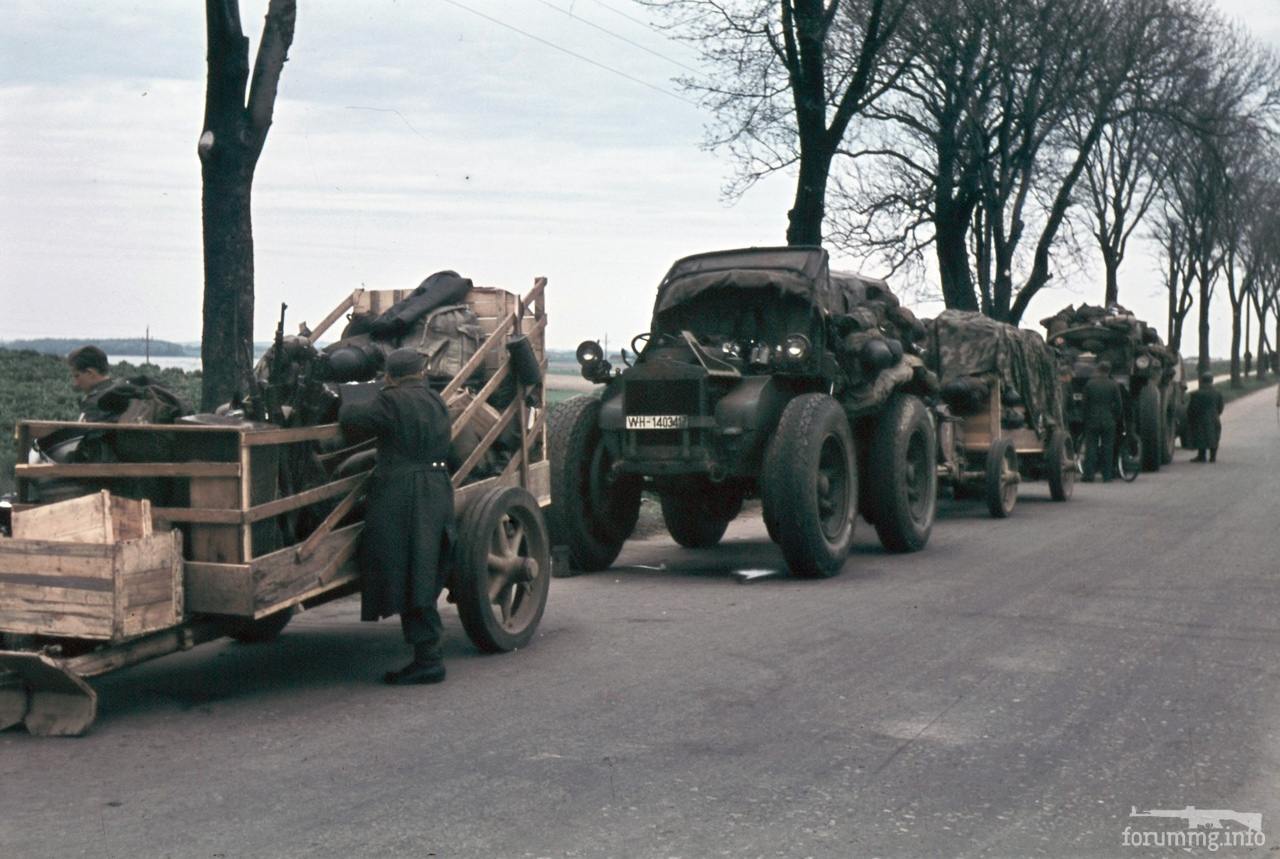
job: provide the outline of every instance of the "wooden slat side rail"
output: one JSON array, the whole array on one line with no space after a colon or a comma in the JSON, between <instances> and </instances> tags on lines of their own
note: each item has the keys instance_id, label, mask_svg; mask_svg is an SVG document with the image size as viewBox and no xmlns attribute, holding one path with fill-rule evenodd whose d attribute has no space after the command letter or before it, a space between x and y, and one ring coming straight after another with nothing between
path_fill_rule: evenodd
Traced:
<instances>
[{"instance_id":1,"label":"wooden slat side rail","mask_svg":"<svg viewBox=\"0 0 1280 859\"><path fill-rule=\"evenodd\" d=\"M376 439L370 438L356 444L336 450L324 453L318 454L317 457L322 464L326 464L332 461L341 461L348 457L364 451L373 449L376 443Z\"/></svg>"},{"instance_id":2,"label":"wooden slat side rail","mask_svg":"<svg viewBox=\"0 0 1280 859\"><path fill-rule=\"evenodd\" d=\"M35 439L56 430L72 427L88 430L109 430L129 432L153 432L157 431L187 433L240 433L244 428L237 425L205 424L185 424L181 423L165 424L90 422L34 420L19 421L19 426L29 431Z\"/></svg>"},{"instance_id":3,"label":"wooden slat side rail","mask_svg":"<svg viewBox=\"0 0 1280 859\"><path fill-rule=\"evenodd\" d=\"M505 479L513 475L520 464L517 460L526 457L526 451L521 451L508 462L504 469L501 476ZM539 435L545 425L547 411L545 408L540 410L529 433L530 437L535 437ZM547 455L544 446L543 455L543 460Z\"/></svg>"},{"instance_id":4,"label":"wooden slat side rail","mask_svg":"<svg viewBox=\"0 0 1280 859\"><path fill-rule=\"evenodd\" d=\"M341 437L341 430L338 424L323 424L318 426L249 431L244 434L243 444L249 447L288 444L309 441L321 441Z\"/></svg>"},{"instance_id":5,"label":"wooden slat side rail","mask_svg":"<svg viewBox=\"0 0 1280 859\"><path fill-rule=\"evenodd\" d=\"M367 477L365 472L327 483L311 489L273 501L254 506L243 514L243 522L253 523L301 508L350 491L362 485Z\"/></svg>"},{"instance_id":6,"label":"wooden slat side rail","mask_svg":"<svg viewBox=\"0 0 1280 859\"><path fill-rule=\"evenodd\" d=\"M357 476L358 480L349 493L321 523L311 535L301 543L284 551L292 550L295 562L302 563L309 559L316 549L330 534L336 526L353 508L373 472L367 472Z\"/></svg>"},{"instance_id":7,"label":"wooden slat side rail","mask_svg":"<svg viewBox=\"0 0 1280 859\"><path fill-rule=\"evenodd\" d=\"M244 523L244 512L234 508L193 507L189 508L164 507L151 509L153 520L174 523L207 524L219 525L238 525Z\"/></svg>"},{"instance_id":8,"label":"wooden slat side rail","mask_svg":"<svg viewBox=\"0 0 1280 859\"><path fill-rule=\"evenodd\" d=\"M511 360L506 360L476 395L474 401L470 403L453 423L451 434L451 440L455 440L461 432L468 424L476 411L480 409L490 396L506 378L511 371ZM531 330L531 336L541 331L545 324L545 319L537 322ZM542 363L542 369L545 374L546 364L545 359ZM461 378L466 379L465 375L460 374Z\"/></svg>"},{"instance_id":9,"label":"wooden slat side rail","mask_svg":"<svg viewBox=\"0 0 1280 859\"><path fill-rule=\"evenodd\" d=\"M248 616L253 615L252 568L247 564L233 564L187 561L184 565L185 603L188 612Z\"/></svg>"},{"instance_id":10,"label":"wooden slat side rail","mask_svg":"<svg viewBox=\"0 0 1280 859\"><path fill-rule=\"evenodd\" d=\"M507 315L490 336L471 357L462 368L445 386L440 392L441 396L447 403L455 393L460 390L482 364L486 358L502 341L515 322L515 313Z\"/></svg>"},{"instance_id":11,"label":"wooden slat side rail","mask_svg":"<svg viewBox=\"0 0 1280 859\"><path fill-rule=\"evenodd\" d=\"M507 361L498 369L453 422L451 428L451 442L456 440L461 433L469 424L477 412L486 404L489 397L506 378L510 372L510 362Z\"/></svg>"},{"instance_id":12,"label":"wooden slat side rail","mask_svg":"<svg viewBox=\"0 0 1280 859\"><path fill-rule=\"evenodd\" d=\"M286 605L313 597L327 589L355 578L355 570L343 568L356 552L358 536L364 526L362 522L329 532L320 543L313 564L299 563L291 548L283 549L255 559L252 563L253 612L255 617L273 612Z\"/></svg>"},{"instance_id":13,"label":"wooden slat side rail","mask_svg":"<svg viewBox=\"0 0 1280 859\"><path fill-rule=\"evenodd\" d=\"M459 487L475 467L497 438L517 413L522 402L521 398L516 398L508 405L499 418L480 441L472 452L455 473L452 478L452 483L455 488Z\"/></svg>"},{"instance_id":14,"label":"wooden slat side rail","mask_svg":"<svg viewBox=\"0 0 1280 859\"><path fill-rule=\"evenodd\" d=\"M363 290L356 290L351 293L320 322L311 332L309 340L313 343L321 336L340 318L350 309L354 306Z\"/></svg>"},{"instance_id":15,"label":"wooden slat side rail","mask_svg":"<svg viewBox=\"0 0 1280 859\"><path fill-rule=\"evenodd\" d=\"M81 463L59 464L49 463L15 465L15 476L26 479L36 479L57 477L66 478L127 477L171 477L176 478L225 477L236 478L242 476L240 463L204 462L181 462L177 463Z\"/></svg>"}]
</instances>

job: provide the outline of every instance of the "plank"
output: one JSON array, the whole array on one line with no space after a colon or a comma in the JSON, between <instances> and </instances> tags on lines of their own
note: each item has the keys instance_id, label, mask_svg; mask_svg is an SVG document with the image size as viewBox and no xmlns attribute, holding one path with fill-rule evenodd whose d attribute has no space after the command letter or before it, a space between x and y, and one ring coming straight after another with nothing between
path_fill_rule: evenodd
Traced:
<instances>
[{"instance_id":1,"label":"plank","mask_svg":"<svg viewBox=\"0 0 1280 859\"><path fill-rule=\"evenodd\" d=\"M62 611L55 614L43 614L24 611L14 611L0 606L0 629L17 634L41 634L100 640L108 640L112 637L113 627L110 614L93 614L84 612Z\"/></svg>"},{"instance_id":2,"label":"plank","mask_svg":"<svg viewBox=\"0 0 1280 859\"><path fill-rule=\"evenodd\" d=\"M329 513L312 534L307 537L302 543L290 548L290 553L296 562L306 562L324 543L337 525L354 507L372 472L365 472L354 476L359 478L359 482L354 485L347 496Z\"/></svg>"},{"instance_id":3,"label":"plank","mask_svg":"<svg viewBox=\"0 0 1280 859\"><path fill-rule=\"evenodd\" d=\"M254 612L252 567L247 564L226 564L187 561L184 565L184 593L186 611L193 613L224 614L250 617Z\"/></svg>"},{"instance_id":4,"label":"plank","mask_svg":"<svg viewBox=\"0 0 1280 859\"><path fill-rule=\"evenodd\" d=\"M333 531L319 542L312 558L299 561L294 547L289 547L254 559L251 566L256 608L278 604L306 590L324 585L327 579L342 562L351 557L355 550L356 541L364 523L356 523Z\"/></svg>"},{"instance_id":5,"label":"plank","mask_svg":"<svg viewBox=\"0 0 1280 859\"><path fill-rule=\"evenodd\" d=\"M521 398L515 398L506 408L499 419L482 438L476 447L451 478L455 488L461 485L482 457L489 449L497 437L506 427L518 410L522 402Z\"/></svg>"},{"instance_id":6,"label":"plank","mask_svg":"<svg viewBox=\"0 0 1280 859\"><path fill-rule=\"evenodd\" d=\"M177 477L194 478L217 477L239 477L241 473L240 463L200 462L179 462L175 463L85 463L55 464L51 463L21 464L15 466L15 475L25 479L119 477Z\"/></svg>"},{"instance_id":7,"label":"plank","mask_svg":"<svg viewBox=\"0 0 1280 859\"><path fill-rule=\"evenodd\" d=\"M244 521L256 522L298 509L350 491L364 482L366 475L362 473L327 483L317 487L267 503L253 506L244 516Z\"/></svg>"},{"instance_id":8,"label":"plank","mask_svg":"<svg viewBox=\"0 0 1280 859\"><path fill-rule=\"evenodd\" d=\"M364 290L358 290L352 292L341 302L311 331L309 339L314 343L320 337L355 304L357 297Z\"/></svg>"},{"instance_id":9,"label":"plank","mask_svg":"<svg viewBox=\"0 0 1280 859\"><path fill-rule=\"evenodd\" d=\"M110 512L112 506L110 493L104 489L96 493L15 512L12 518L12 536L16 539L38 539L56 541L99 543L114 543L112 518Z\"/></svg>"},{"instance_id":10,"label":"plank","mask_svg":"<svg viewBox=\"0 0 1280 859\"><path fill-rule=\"evenodd\" d=\"M267 429L248 431L244 433L242 444L247 447L255 447L287 444L311 441L320 441L340 437L341 430L338 424L323 424L309 427Z\"/></svg>"}]
</instances>

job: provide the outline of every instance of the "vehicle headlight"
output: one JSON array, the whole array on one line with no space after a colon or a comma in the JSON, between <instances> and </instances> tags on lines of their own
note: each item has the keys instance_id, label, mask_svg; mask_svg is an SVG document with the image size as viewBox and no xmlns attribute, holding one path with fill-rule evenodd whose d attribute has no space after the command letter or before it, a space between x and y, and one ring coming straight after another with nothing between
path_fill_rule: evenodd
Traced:
<instances>
[{"instance_id":1,"label":"vehicle headlight","mask_svg":"<svg viewBox=\"0 0 1280 859\"><path fill-rule=\"evenodd\" d=\"M739 358L741 355L741 347L736 341L728 340L721 344L721 350L725 358Z\"/></svg>"},{"instance_id":2,"label":"vehicle headlight","mask_svg":"<svg viewBox=\"0 0 1280 859\"><path fill-rule=\"evenodd\" d=\"M792 334L785 339L782 348L782 353L785 360L792 363L802 363L807 359L811 351L811 343L807 337L801 334Z\"/></svg>"},{"instance_id":3,"label":"vehicle headlight","mask_svg":"<svg viewBox=\"0 0 1280 859\"><path fill-rule=\"evenodd\" d=\"M576 357L579 363L584 366L596 363L602 360L604 356L603 350L601 346L598 342L588 340L581 343L577 348L576 353Z\"/></svg>"},{"instance_id":4,"label":"vehicle headlight","mask_svg":"<svg viewBox=\"0 0 1280 859\"><path fill-rule=\"evenodd\" d=\"M1138 356L1135 360L1135 364L1136 368L1144 370L1150 367L1151 361L1150 357L1144 355L1142 356Z\"/></svg>"}]
</instances>

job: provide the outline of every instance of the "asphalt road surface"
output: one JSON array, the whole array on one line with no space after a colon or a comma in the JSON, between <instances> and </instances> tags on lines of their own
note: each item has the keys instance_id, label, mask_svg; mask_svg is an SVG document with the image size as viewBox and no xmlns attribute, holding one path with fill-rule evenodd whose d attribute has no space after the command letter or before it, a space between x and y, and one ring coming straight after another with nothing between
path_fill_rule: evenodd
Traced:
<instances>
[{"instance_id":1,"label":"asphalt road surface","mask_svg":"<svg viewBox=\"0 0 1280 859\"><path fill-rule=\"evenodd\" d=\"M1069 504L1052 504L1044 484L1028 484L1011 519L992 521L980 503L944 503L928 549L915 555L885 555L866 526L842 576L812 583L771 576L741 585L734 571L780 569L781 559L757 518L740 520L719 550L684 551L659 538L632 543L610 572L555 582L539 637L526 652L485 658L470 648L451 609L447 613L449 680L440 687L388 688L377 678L405 659L397 623L361 624L352 599L306 613L272 645L214 643L103 678L100 721L84 739L38 739L13 730L0 735L0 856L333 856L550 857L1166 855L1181 851L1127 847L1134 834L1187 832L1185 820L1129 816L1135 810L1223 809L1261 814L1266 856L1280 840L1280 434L1270 389L1228 407L1219 464L1177 463L1134 484L1082 485Z\"/></svg>"}]
</instances>

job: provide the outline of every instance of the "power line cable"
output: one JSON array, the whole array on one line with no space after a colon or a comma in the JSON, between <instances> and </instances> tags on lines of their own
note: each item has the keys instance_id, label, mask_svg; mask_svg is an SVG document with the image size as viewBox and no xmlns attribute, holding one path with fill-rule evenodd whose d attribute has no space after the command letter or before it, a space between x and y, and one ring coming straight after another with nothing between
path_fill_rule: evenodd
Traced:
<instances>
[{"instance_id":1,"label":"power line cable","mask_svg":"<svg viewBox=\"0 0 1280 859\"><path fill-rule=\"evenodd\" d=\"M662 53L586 19L574 14L571 10L565 9L547 0L536 0L540 3L583 24L615 38L654 56L667 61L679 67L696 74L700 73L700 70L670 56Z\"/></svg>"},{"instance_id":2,"label":"power line cable","mask_svg":"<svg viewBox=\"0 0 1280 859\"><path fill-rule=\"evenodd\" d=\"M568 55L635 83L695 107L701 107L698 103L671 91L585 56L546 39L528 32L455 0L442 0L447 3Z\"/></svg>"},{"instance_id":3,"label":"power line cable","mask_svg":"<svg viewBox=\"0 0 1280 859\"><path fill-rule=\"evenodd\" d=\"M667 32L660 28L646 21L628 14L600 0L591 0L597 5L627 20L644 27L656 33L673 42L681 42L678 38L672 36Z\"/></svg>"}]
</instances>

